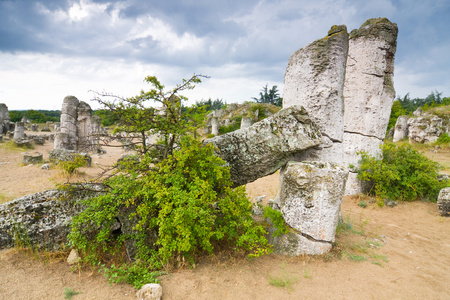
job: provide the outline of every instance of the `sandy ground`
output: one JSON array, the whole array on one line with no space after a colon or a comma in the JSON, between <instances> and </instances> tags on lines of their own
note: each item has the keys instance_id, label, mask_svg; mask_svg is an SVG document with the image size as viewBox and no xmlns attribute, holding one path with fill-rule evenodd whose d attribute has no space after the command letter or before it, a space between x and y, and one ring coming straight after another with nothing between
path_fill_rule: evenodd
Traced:
<instances>
[{"instance_id":1,"label":"sandy ground","mask_svg":"<svg viewBox=\"0 0 450 300\"><path fill-rule=\"evenodd\" d=\"M231 258L224 255L202 259L194 269L182 269L160 277L164 291L163 299L395 299L450 299L450 218L439 217L436 204L423 202L401 203L395 207L380 207L370 203L363 209L357 204L361 201L371 202L369 198L345 197L342 209L345 221L353 228L337 236L334 250L328 255L317 257L286 257L273 254L251 260L244 258ZM61 259L37 256L12 249L0 251L0 299L64 299L65 287L81 293L71 299L136 299L135 290L126 284L109 285L103 277L95 272L86 271L81 273L75 272ZM8 148L5 143L0 143L0 203L20 196L54 187L54 182L67 180L57 169L42 170L37 166L21 166L22 153ZM265 202L276 195L278 187L278 174L274 174L247 185L247 190L253 200L256 196L266 195ZM98 165L108 165L123 153L119 148L111 148L102 156L93 155L94 167L82 169L85 178L93 177L99 170ZM53 145L49 143L34 150L44 153L45 159ZM432 153L442 161L449 161L449 153Z\"/></svg>"}]
</instances>

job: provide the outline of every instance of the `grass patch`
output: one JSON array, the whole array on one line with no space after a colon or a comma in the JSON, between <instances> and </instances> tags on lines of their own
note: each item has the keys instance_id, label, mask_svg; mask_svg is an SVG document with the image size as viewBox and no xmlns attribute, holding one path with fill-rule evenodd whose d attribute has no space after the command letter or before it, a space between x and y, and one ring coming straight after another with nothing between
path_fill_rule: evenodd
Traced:
<instances>
[{"instance_id":1,"label":"grass patch","mask_svg":"<svg viewBox=\"0 0 450 300\"><path fill-rule=\"evenodd\" d=\"M280 274L273 276L269 275L269 284L273 286L281 288L285 288L289 291L292 291L293 289L292 285L298 281L298 277L294 276L293 275L288 273L285 269L285 262L283 262L282 265L282 270ZM305 275L310 276L309 271L309 269L306 269L307 273L305 273Z\"/></svg>"},{"instance_id":2,"label":"grass patch","mask_svg":"<svg viewBox=\"0 0 450 300\"><path fill-rule=\"evenodd\" d=\"M80 292L77 292L70 288L68 288L66 287L64 291L64 299L72 299L73 296L80 294Z\"/></svg>"}]
</instances>

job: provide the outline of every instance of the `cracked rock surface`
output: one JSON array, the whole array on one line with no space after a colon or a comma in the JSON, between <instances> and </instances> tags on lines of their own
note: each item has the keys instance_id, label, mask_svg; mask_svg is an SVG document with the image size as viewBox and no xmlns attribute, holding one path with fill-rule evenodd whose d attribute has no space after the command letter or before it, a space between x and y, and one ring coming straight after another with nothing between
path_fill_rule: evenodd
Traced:
<instances>
[{"instance_id":1,"label":"cracked rock surface","mask_svg":"<svg viewBox=\"0 0 450 300\"><path fill-rule=\"evenodd\" d=\"M343 166L347 167L351 163L358 167L358 160L357 151L365 151L372 155L377 155L380 151L379 145L383 143L395 94L393 83L394 61L398 30L397 25L384 18L368 19L359 29L353 30L350 34L349 47L344 87L344 140L343 144L344 152ZM363 191L363 187L360 182L356 180L356 176L349 176L347 194L356 194Z\"/></svg>"},{"instance_id":2,"label":"cracked rock surface","mask_svg":"<svg viewBox=\"0 0 450 300\"><path fill-rule=\"evenodd\" d=\"M278 195L277 203L285 221L292 228L291 233L275 239L275 247L283 253L296 254L322 254L328 252L331 248L331 244L335 239L335 234L342 202L348 172L342 167L334 163L328 162L296 162L290 161L281 173L280 182L280 191Z\"/></svg>"},{"instance_id":3,"label":"cracked rock surface","mask_svg":"<svg viewBox=\"0 0 450 300\"><path fill-rule=\"evenodd\" d=\"M234 183L234 186L239 186L253 181L259 178L272 174L282 167L296 154L312 147L319 145L321 140L321 135L318 127L311 119L304 108L300 106L292 106L278 112L274 115L254 124L250 127L205 140L204 143L211 143L215 145L216 149L216 154L226 161L230 166L231 179Z\"/></svg>"}]
</instances>

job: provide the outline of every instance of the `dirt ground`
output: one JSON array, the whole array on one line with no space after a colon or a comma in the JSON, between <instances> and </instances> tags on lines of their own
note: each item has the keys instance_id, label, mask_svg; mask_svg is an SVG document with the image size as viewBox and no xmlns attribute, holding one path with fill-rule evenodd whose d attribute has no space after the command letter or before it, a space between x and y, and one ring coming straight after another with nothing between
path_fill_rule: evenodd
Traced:
<instances>
[{"instance_id":1,"label":"dirt ground","mask_svg":"<svg viewBox=\"0 0 450 300\"><path fill-rule=\"evenodd\" d=\"M436 204L423 202L401 203L394 207L379 207L368 198L354 197L345 197L342 208L344 220L350 225L337 236L333 251L327 255L316 257L307 256L287 257L273 254L251 260L244 258L231 258L224 255L206 258L198 263L195 269L184 269L172 272L160 278L163 289L163 299L400 299L450 299L450 218L439 217ZM68 288L80 293L71 299L135 299L135 289L124 284L109 285L106 279L95 272L75 272L61 259L38 256L14 249L0 250L0 299L64 299L64 290ZM67 180L58 169L43 170L37 165L21 166L22 152L14 150L5 143L0 143L0 203L25 195L54 187L54 182ZM247 190L251 198L266 195L264 202L276 196L279 181L277 173L247 185ZM118 148L106 148L107 154L93 156L93 167L81 169L85 174L76 178L91 178L100 171L99 166L112 164L123 152ZM438 161L449 162L450 156L448 152L430 152ZM35 150L41 152L46 159L53 145L48 142L43 146L37 146ZM358 205L362 201L366 201L367 207L363 208Z\"/></svg>"}]
</instances>

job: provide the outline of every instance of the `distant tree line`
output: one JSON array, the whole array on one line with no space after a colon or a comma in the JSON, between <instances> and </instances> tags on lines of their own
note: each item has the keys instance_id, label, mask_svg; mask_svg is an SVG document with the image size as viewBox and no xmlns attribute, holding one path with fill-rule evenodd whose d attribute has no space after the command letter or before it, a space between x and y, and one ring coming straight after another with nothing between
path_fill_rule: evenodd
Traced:
<instances>
[{"instance_id":1,"label":"distant tree line","mask_svg":"<svg viewBox=\"0 0 450 300\"><path fill-rule=\"evenodd\" d=\"M11 122L20 122L25 115L32 123L46 123L47 121L54 122L59 122L60 120L61 111L57 110L13 110L8 112L11 120Z\"/></svg>"}]
</instances>

